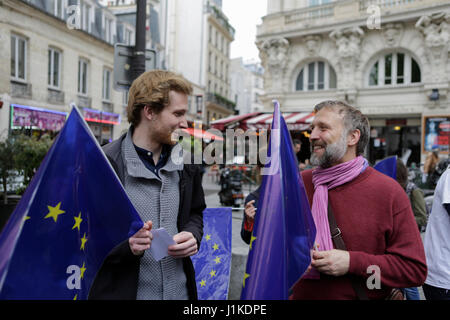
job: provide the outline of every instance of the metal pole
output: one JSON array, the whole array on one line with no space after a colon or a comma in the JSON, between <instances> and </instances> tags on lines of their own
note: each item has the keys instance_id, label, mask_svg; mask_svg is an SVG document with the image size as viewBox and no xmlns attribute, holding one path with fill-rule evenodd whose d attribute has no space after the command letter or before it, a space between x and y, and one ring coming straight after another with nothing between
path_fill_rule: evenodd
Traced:
<instances>
[{"instance_id":1,"label":"metal pole","mask_svg":"<svg viewBox=\"0 0 450 320\"><path fill-rule=\"evenodd\" d=\"M102 119L103 121L102 117L103 113L104 112L100 111L100 124L99 122L100 129L99 144L102 145L102 138L103 124Z\"/></svg>"},{"instance_id":2,"label":"metal pole","mask_svg":"<svg viewBox=\"0 0 450 320\"><path fill-rule=\"evenodd\" d=\"M145 72L145 60L146 38L146 0L137 0L136 18L136 27L135 48L133 58L133 63L131 67L132 73L132 81L138 77Z\"/></svg>"}]
</instances>

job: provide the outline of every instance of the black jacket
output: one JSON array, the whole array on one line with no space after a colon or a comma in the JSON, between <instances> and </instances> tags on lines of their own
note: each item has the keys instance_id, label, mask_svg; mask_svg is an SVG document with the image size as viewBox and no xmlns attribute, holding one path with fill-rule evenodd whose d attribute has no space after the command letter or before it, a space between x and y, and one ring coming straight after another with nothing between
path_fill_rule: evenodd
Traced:
<instances>
[{"instance_id":1,"label":"black jacket","mask_svg":"<svg viewBox=\"0 0 450 320\"><path fill-rule=\"evenodd\" d=\"M109 299L132 300L136 300L139 275L140 261L141 256L137 256L133 255L129 246L128 239L115 247L105 260L94 281L89 294L89 299ZM195 165L184 165L183 171L179 171L180 177L180 203L177 222L178 230L191 232L197 240L198 249L200 247L200 243L203 236L203 211L206 207L205 203L201 177L201 168ZM104 146L103 150L122 183L123 182L125 169L124 162L122 156L121 146L126 134L118 139ZM190 256L183 259L183 266L187 279L187 287L190 300L197 300L197 292L195 280L195 272Z\"/></svg>"}]
</instances>

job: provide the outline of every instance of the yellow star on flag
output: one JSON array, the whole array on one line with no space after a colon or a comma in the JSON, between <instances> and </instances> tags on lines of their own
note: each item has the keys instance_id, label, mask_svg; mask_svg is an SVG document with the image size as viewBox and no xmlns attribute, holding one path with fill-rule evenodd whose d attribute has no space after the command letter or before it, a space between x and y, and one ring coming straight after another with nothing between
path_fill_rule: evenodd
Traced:
<instances>
[{"instance_id":1,"label":"yellow star on flag","mask_svg":"<svg viewBox=\"0 0 450 320\"><path fill-rule=\"evenodd\" d=\"M72 226L72 230L76 228L77 228L79 232L80 230L80 225L83 219L81 217L81 211L78 216L79 217L74 217L75 223L73 227Z\"/></svg>"},{"instance_id":2,"label":"yellow star on flag","mask_svg":"<svg viewBox=\"0 0 450 320\"><path fill-rule=\"evenodd\" d=\"M80 269L81 273L80 271L80 279L83 279L84 275L85 270L86 272L85 264L83 261L83 265Z\"/></svg>"},{"instance_id":3,"label":"yellow star on flag","mask_svg":"<svg viewBox=\"0 0 450 320\"><path fill-rule=\"evenodd\" d=\"M215 243L213 246L214 251L219 249L219 246Z\"/></svg>"},{"instance_id":4,"label":"yellow star on flag","mask_svg":"<svg viewBox=\"0 0 450 320\"><path fill-rule=\"evenodd\" d=\"M44 219L52 217L56 223L59 215L64 213L66 212L60 209L61 203L60 201L55 207L50 206L48 205L49 212L44 218Z\"/></svg>"},{"instance_id":5,"label":"yellow star on flag","mask_svg":"<svg viewBox=\"0 0 450 320\"><path fill-rule=\"evenodd\" d=\"M209 234L208 233L205 237L206 241L209 241L211 239L211 235Z\"/></svg>"},{"instance_id":6,"label":"yellow star on flag","mask_svg":"<svg viewBox=\"0 0 450 320\"><path fill-rule=\"evenodd\" d=\"M216 270L213 270L209 273L211 277L217 276L216 275Z\"/></svg>"},{"instance_id":7,"label":"yellow star on flag","mask_svg":"<svg viewBox=\"0 0 450 320\"><path fill-rule=\"evenodd\" d=\"M248 277L250 277L250 274L245 273L244 275L243 282L243 286L245 289L245 282Z\"/></svg>"},{"instance_id":8,"label":"yellow star on flag","mask_svg":"<svg viewBox=\"0 0 450 320\"><path fill-rule=\"evenodd\" d=\"M252 233L250 243L249 247L251 251L252 247L252 244L254 240L256 240L257 237L254 237Z\"/></svg>"},{"instance_id":9,"label":"yellow star on flag","mask_svg":"<svg viewBox=\"0 0 450 320\"><path fill-rule=\"evenodd\" d=\"M81 245L80 250L84 250L85 248L85 244L87 241L86 234L85 232L83 238L81 238Z\"/></svg>"},{"instance_id":10,"label":"yellow star on flag","mask_svg":"<svg viewBox=\"0 0 450 320\"><path fill-rule=\"evenodd\" d=\"M206 281L203 279L200 283L201 287L204 287L206 285Z\"/></svg>"},{"instance_id":11,"label":"yellow star on flag","mask_svg":"<svg viewBox=\"0 0 450 320\"><path fill-rule=\"evenodd\" d=\"M220 259L220 257L216 257L214 260L216 263L217 264L221 262Z\"/></svg>"},{"instance_id":12,"label":"yellow star on flag","mask_svg":"<svg viewBox=\"0 0 450 320\"><path fill-rule=\"evenodd\" d=\"M25 216L24 219L24 221L26 221L32 218L28 217L30 216Z\"/></svg>"}]
</instances>

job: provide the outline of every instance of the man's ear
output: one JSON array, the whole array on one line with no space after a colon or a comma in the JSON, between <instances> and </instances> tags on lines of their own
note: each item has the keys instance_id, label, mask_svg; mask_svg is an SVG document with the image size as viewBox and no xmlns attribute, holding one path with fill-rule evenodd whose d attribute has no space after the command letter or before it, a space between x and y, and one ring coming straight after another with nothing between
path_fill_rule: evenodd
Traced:
<instances>
[{"instance_id":1,"label":"man's ear","mask_svg":"<svg viewBox=\"0 0 450 320\"><path fill-rule=\"evenodd\" d=\"M359 129L357 129L352 131L351 131L348 136L347 145L350 146L356 146L359 141L361 133Z\"/></svg>"},{"instance_id":2,"label":"man's ear","mask_svg":"<svg viewBox=\"0 0 450 320\"><path fill-rule=\"evenodd\" d=\"M145 118L151 121L155 119L155 114L152 109L151 109L149 105L145 105L142 109L141 112L141 118Z\"/></svg>"}]
</instances>

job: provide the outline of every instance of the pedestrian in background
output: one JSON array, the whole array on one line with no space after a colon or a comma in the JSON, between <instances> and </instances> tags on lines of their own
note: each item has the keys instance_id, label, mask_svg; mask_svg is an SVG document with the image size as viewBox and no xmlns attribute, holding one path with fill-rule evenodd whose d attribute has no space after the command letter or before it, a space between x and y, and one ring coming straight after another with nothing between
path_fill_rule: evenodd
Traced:
<instances>
[{"instance_id":1,"label":"pedestrian in background","mask_svg":"<svg viewBox=\"0 0 450 320\"><path fill-rule=\"evenodd\" d=\"M411 205L414 215L419 231L423 230L426 226L427 220L427 215L426 204L424 198L423 191L417 187L414 183L408 181L408 170L407 168L401 159L397 159L397 168L396 172L397 176L397 180L401 186L407 194L410 201ZM409 288L403 288L402 290L407 300L420 300L420 295L417 287L411 287Z\"/></svg>"},{"instance_id":2,"label":"pedestrian in background","mask_svg":"<svg viewBox=\"0 0 450 320\"><path fill-rule=\"evenodd\" d=\"M423 191L419 188L412 182L408 181L408 170L407 168L401 159L397 159L397 180L407 194L410 200L411 205L414 215L419 231L424 231L427 223L428 215Z\"/></svg>"},{"instance_id":3,"label":"pedestrian in background","mask_svg":"<svg viewBox=\"0 0 450 320\"><path fill-rule=\"evenodd\" d=\"M303 170L307 168L309 165L309 161L307 158L304 163L303 161L302 163L301 154L301 148L302 144L301 140L295 139L293 140L294 152L298 161L299 166L299 170Z\"/></svg>"},{"instance_id":4,"label":"pedestrian in background","mask_svg":"<svg viewBox=\"0 0 450 320\"><path fill-rule=\"evenodd\" d=\"M426 157L423 169L424 174L422 178L422 183L427 183L431 189L435 187L431 182L430 178L433 173L434 172L439 161L438 150L432 150L434 151L428 153Z\"/></svg>"},{"instance_id":5,"label":"pedestrian in background","mask_svg":"<svg viewBox=\"0 0 450 320\"><path fill-rule=\"evenodd\" d=\"M427 300L450 300L450 165L441 176L438 182L435 190L432 208L425 234L424 244L428 268L428 274L423 288L425 296Z\"/></svg>"},{"instance_id":6,"label":"pedestrian in background","mask_svg":"<svg viewBox=\"0 0 450 320\"><path fill-rule=\"evenodd\" d=\"M244 205L244 211L243 220L241 228L241 239L249 245L251 240L251 235L253 231L254 221L258 204L262 179L261 172L262 168L264 168L264 165L258 156L258 160L256 168L256 180L258 181L258 185L257 189L253 191L245 198ZM259 156L263 155L267 160L267 148L262 148L259 152Z\"/></svg>"}]
</instances>

